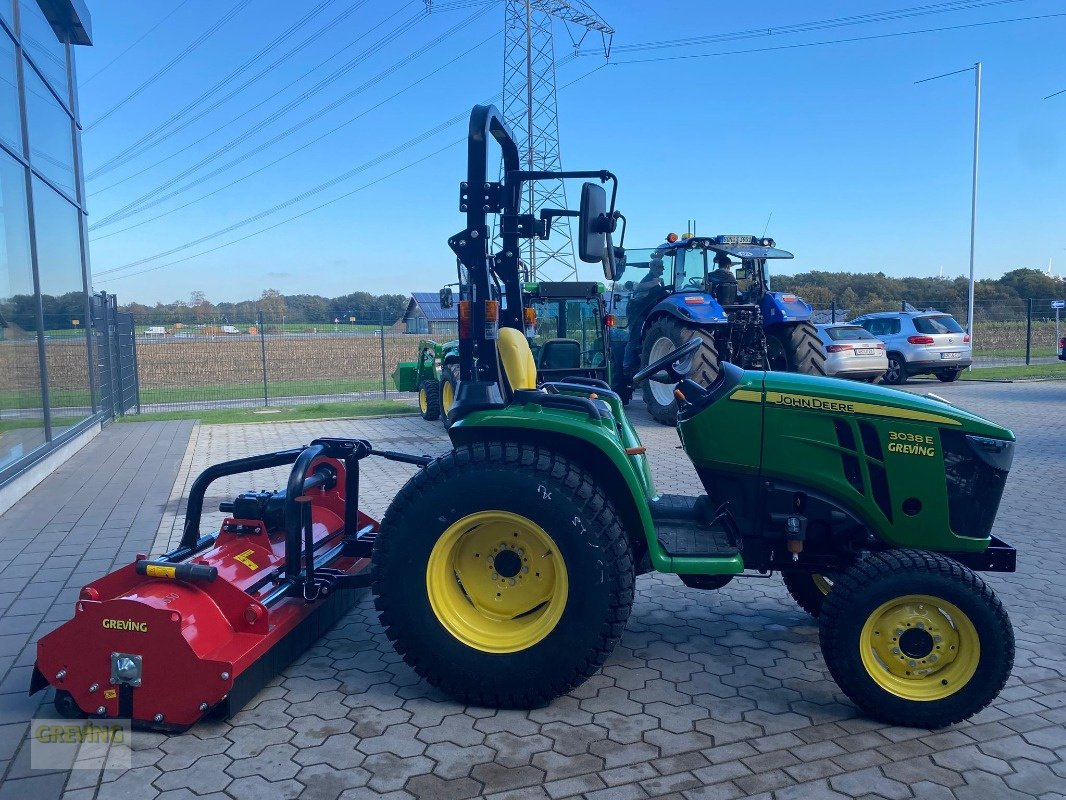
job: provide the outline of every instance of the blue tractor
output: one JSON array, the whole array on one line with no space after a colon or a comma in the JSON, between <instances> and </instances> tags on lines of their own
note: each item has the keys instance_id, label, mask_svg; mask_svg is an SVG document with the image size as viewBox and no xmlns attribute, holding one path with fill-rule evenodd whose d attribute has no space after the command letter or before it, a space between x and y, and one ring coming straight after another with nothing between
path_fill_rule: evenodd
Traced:
<instances>
[{"instance_id":1,"label":"blue tractor","mask_svg":"<svg viewBox=\"0 0 1066 800\"><path fill-rule=\"evenodd\" d=\"M632 394L631 376L638 370L668 354L699 333L704 343L694 358L693 379L702 385L710 385L724 360L746 369L764 369L826 375L824 350L811 319L812 307L794 294L771 291L768 262L774 259L792 259L792 253L777 248L773 239L750 236L726 235L709 237L671 234L661 246L645 249L627 249L621 252L610 300L615 326L613 338L617 390L626 399ZM677 405L671 386L648 381L643 384L644 399L651 415L662 424L675 425Z\"/></svg>"}]
</instances>

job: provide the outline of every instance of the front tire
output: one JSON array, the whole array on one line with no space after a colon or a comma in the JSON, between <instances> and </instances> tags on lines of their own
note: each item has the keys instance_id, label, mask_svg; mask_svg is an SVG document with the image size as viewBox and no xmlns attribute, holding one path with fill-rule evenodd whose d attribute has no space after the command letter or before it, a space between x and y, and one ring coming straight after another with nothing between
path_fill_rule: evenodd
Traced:
<instances>
[{"instance_id":1,"label":"front tire","mask_svg":"<svg viewBox=\"0 0 1066 800\"><path fill-rule=\"evenodd\" d=\"M455 400L458 386L458 377L455 366L451 364L442 365L439 387L439 394L441 405L441 416L444 422L446 428L448 425L448 416Z\"/></svg>"},{"instance_id":2,"label":"front tire","mask_svg":"<svg viewBox=\"0 0 1066 800\"><path fill-rule=\"evenodd\" d=\"M971 570L940 554L914 550L892 550L875 553L841 573L824 603L821 617L820 644L828 669L844 693L869 716L894 725L935 729L965 720L986 707L1003 690L1014 660L1014 637L1011 623L1002 605L984 581Z\"/></svg>"},{"instance_id":3,"label":"front tire","mask_svg":"<svg viewBox=\"0 0 1066 800\"><path fill-rule=\"evenodd\" d=\"M785 326L777 326L767 331L768 360L771 370L827 376L825 365L826 357L823 345L813 324L807 321Z\"/></svg>"},{"instance_id":4,"label":"front tire","mask_svg":"<svg viewBox=\"0 0 1066 800\"><path fill-rule=\"evenodd\" d=\"M646 366L685 344L694 336L700 336L704 345L694 354L692 370L688 377L704 387L709 386L715 379L720 371L719 358L711 332L686 326L671 317L661 317L650 326L643 343L641 366ZM643 397L650 415L658 422L665 425L676 425L677 403L673 395L673 385L657 383L649 379L643 383Z\"/></svg>"},{"instance_id":5,"label":"front tire","mask_svg":"<svg viewBox=\"0 0 1066 800\"><path fill-rule=\"evenodd\" d=\"M572 461L543 447L498 442L469 445L435 460L406 484L387 510L374 550L373 587L381 624L405 662L429 682L467 704L503 708L537 708L584 682L602 665L619 640L633 602L634 570L627 537L613 506L590 474Z\"/></svg>"},{"instance_id":6,"label":"front tire","mask_svg":"<svg viewBox=\"0 0 1066 800\"><path fill-rule=\"evenodd\" d=\"M437 382L428 380L422 382L419 388L418 399L420 413L424 420L435 421L440 417L441 409L438 387Z\"/></svg>"}]
</instances>

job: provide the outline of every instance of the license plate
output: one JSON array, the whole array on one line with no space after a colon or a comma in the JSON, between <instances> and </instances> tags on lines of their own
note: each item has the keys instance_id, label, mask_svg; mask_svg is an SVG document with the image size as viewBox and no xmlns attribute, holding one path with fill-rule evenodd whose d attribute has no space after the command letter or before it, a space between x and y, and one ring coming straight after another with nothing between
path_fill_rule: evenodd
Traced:
<instances>
[{"instance_id":1,"label":"license plate","mask_svg":"<svg viewBox=\"0 0 1066 800\"><path fill-rule=\"evenodd\" d=\"M959 359L961 354L957 352L941 352L941 358L948 360Z\"/></svg>"},{"instance_id":2,"label":"license plate","mask_svg":"<svg viewBox=\"0 0 1066 800\"><path fill-rule=\"evenodd\" d=\"M854 351L855 355L860 356L871 356L875 354L875 349L869 348L861 348Z\"/></svg>"}]
</instances>

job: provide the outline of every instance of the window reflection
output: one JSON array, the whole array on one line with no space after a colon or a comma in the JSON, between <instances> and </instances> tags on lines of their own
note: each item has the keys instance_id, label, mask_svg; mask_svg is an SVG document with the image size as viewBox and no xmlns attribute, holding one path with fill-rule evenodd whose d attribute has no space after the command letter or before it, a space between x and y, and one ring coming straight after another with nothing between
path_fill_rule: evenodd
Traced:
<instances>
[{"instance_id":1,"label":"window reflection","mask_svg":"<svg viewBox=\"0 0 1066 800\"><path fill-rule=\"evenodd\" d=\"M85 299L77 209L44 183L34 178L33 192L38 271L44 319L46 357L48 372L48 383L53 439L65 429L91 414L91 404L86 335Z\"/></svg>"},{"instance_id":2,"label":"window reflection","mask_svg":"<svg viewBox=\"0 0 1066 800\"><path fill-rule=\"evenodd\" d=\"M59 41L55 32L43 14L37 0L20 0L20 25L23 48L56 90L60 97L66 99L68 95L68 88L65 44Z\"/></svg>"},{"instance_id":3,"label":"window reflection","mask_svg":"<svg viewBox=\"0 0 1066 800\"><path fill-rule=\"evenodd\" d=\"M71 118L32 69L24 69L31 165L74 197L73 134Z\"/></svg>"},{"instance_id":4,"label":"window reflection","mask_svg":"<svg viewBox=\"0 0 1066 800\"><path fill-rule=\"evenodd\" d=\"M25 169L7 154L0 153L0 281L0 469L7 467L45 442L40 379L36 310L30 253L27 206L25 194Z\"/></svg>"},{"instance_id":5,"label":"window reflection","mask_svg":"<svg viewBox=\"0 0 1066 800\"><path fill-rule=\"evenodd\" d=\"M16 74L15 45L5 32L0 32L0 138L16 152L22 153L22 142Z\"/></svg>"}]
</instances>

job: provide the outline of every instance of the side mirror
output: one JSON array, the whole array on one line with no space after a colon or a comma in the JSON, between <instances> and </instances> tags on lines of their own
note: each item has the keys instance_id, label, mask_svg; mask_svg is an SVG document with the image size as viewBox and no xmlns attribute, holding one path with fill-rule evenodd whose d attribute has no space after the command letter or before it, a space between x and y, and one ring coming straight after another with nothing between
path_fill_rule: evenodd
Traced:
<instances>
[{"instance_id":1,"label":"side mirror","mask_svg":"<svg viewBox=\"0 0 1066 800\"><path fill-rule=\"evenodd\" d=\"M445 287L439 290L439 304L442 309L447 309L453 307L453 293L451 287Z\"/></svg>"},{"instance_id":2,"label":"side mirror","mask_svg":"<svg viewBox=\"0 0 1066 800\"><path fill-rule=\"evenodd\" d=\"M613 267L611 255L606 252L609 223L607 212L606 190L598 184L585 182L582 189L579 217L579 228L578 247L580 260L586 263L603 262L607 279L612 280Z\"/></svg>"}]
</instances>

